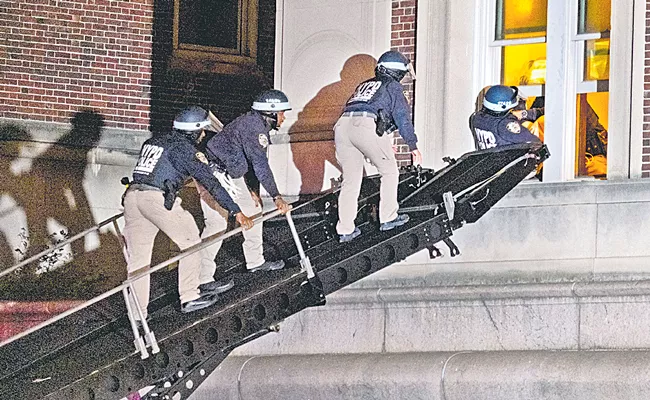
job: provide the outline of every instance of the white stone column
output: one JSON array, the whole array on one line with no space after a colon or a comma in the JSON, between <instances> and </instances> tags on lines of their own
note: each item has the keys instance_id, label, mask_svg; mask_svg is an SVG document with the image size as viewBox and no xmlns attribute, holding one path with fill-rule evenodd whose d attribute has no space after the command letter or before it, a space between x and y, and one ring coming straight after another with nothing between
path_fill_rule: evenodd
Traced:
<instances>
[{"instance_id":1,"label":"white stone column","mask_svg":"<svg viewBox=\"0 0 650 400\"><path fill-rule=\"evenodd\" d=\"M326 2L313 0L277 0L276 59L275 86L287 94L294 109L287 114L287 119L279 134L273 138L270 153L271 164L280 189L284 194L314 193L330 187L330 179L340 176L339 168L334 155L333 126L339 116L343 106L358 83L373 76L376 58L390 48L391 22L391 0L335 0Z\"/></svg>"}]
</instances>

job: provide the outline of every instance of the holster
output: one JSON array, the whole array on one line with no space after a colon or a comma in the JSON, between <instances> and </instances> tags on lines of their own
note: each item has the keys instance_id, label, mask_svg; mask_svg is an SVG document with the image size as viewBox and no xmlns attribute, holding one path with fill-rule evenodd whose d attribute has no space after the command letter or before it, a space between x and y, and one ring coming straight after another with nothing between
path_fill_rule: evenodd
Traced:
<instances>
[{"instance_id":1,"label":"holster","mask_svg":"<svg viewBox=\"0 0 650 400\"><path fill-rule=\"evenodd\" d=\"M176 197L177 197L176 188L167 180L164 184L165 188L164 195L164 206L167 210L171 210L175 201Z\"/></svg>"},{"instance_id":2,"label":"holster","mask_svg":"<svg viewBox=\"0 0 650 400\"><path fill-rule=\"evenodd\" d=\"M377 113L376 128L376 134L380 137L387 133L391 133L397 129L397 128L392 119L383 109L379 109Z\"/></svg>"}]
</instances>

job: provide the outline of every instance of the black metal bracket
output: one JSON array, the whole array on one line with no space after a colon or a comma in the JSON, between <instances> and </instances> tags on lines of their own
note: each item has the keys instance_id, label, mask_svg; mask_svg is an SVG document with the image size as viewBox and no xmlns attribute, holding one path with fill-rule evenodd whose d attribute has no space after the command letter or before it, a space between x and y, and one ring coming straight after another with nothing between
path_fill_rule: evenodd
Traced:
<instances>
[{"instance_id":1,"label":"black metal bracket","mask_svg":"<svg viewBox=\"0 0 650 400\"><path fill-rule=\"evenodd\" d=\"M443 255L442 253L439 249L439 248L432 244L430 245L427 246L427 247L429 254L429 258L432 259L433 259L444 256Z\"/></svg>"},{"instance_id":2,"label":"black metal bracket","mask_svg":"<svg viewBox=\"0 0 650 400\"><path fill-rule=\"evenodd\" d=\"M450 257L454 257L460 254L460 251L456 244L449 238L446 238L442 241L448 246L450 253Z\"/></svg>"}]
</instances>

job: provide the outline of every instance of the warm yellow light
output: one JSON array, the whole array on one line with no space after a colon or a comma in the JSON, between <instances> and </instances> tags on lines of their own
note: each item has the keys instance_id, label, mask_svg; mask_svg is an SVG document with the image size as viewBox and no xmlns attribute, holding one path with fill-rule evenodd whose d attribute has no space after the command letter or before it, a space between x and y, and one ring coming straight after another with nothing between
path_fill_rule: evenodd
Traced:
<instances>
[{"instance_id":1,"label":"warm yellow light","mask_svg":"<svg viewBox=\"0 0 650 400\"><path fill-rule=\"evenodd\" d=\"M532 1L518 1L514 2L514 8L516 13L519 14L519 18L524 15L528 16L532 13L533 9L533 6Z\"/></svg>"}]
</instances>

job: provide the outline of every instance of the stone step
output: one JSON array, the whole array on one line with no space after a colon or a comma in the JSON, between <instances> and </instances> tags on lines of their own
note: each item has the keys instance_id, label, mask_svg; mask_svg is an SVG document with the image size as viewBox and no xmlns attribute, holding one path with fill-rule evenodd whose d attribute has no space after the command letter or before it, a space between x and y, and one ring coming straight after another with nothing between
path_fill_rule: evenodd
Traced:
<instances>
[{"instance_id":1,"label":"stone step","mask_svg":"<svg viewBox=\"0 0 650 400\"><path fill-rule=\"evenodd\" d=\"M229 357L220 366L192 396L189 400L213 400L215 393L227 399L303 400L364 399L455 400L570 399L577 400L646 399L650 390L650 351L501 351L497 352L429 352L340 355L301 355Z\"/></svg>"}]
</instances>

